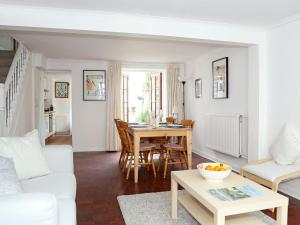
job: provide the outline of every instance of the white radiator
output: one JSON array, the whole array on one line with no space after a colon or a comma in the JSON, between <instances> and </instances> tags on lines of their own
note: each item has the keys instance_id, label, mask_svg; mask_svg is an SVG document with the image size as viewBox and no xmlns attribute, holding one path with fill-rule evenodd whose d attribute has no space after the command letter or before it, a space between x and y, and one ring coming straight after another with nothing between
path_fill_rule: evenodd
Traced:
<instances>
[{"instance_id":1,"label":"white radiator","mask_svg":"<svg viewBox=\"0 0 300 225\"><path fill-rule=\"evenodd\" d=\"M245 118L240 115L224 115L213 114L209 115L206 115L205 118L206 147L219 152L236 157L241 157L239 156L247 157L247 140L244 139L248 136L244 133L247 132L247 124Z\"/></svg>"}]
</instances>

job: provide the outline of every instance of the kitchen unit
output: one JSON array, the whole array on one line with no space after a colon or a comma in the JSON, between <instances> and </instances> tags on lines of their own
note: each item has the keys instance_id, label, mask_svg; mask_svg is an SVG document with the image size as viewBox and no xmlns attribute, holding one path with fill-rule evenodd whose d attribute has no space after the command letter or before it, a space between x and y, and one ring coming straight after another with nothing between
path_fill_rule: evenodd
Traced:
<instances>
[{"instance_id":1,"label":"kitchen unit","mask_svg":"<svg viewBox=\"0 0 300 225\"><path fill-rule=\"evenodd\" d=\"M54 88L53 84L53 80L52 78L48 76L44 76L43 78L43 82L44 98L44 111L45 131L45 139L46 139L55 134L55 114L52 104L53 106L53 90Z\"/></svg>"},{"instance_id":2,"label":"kitchen unit","mask_svg":"<svg viewBox=\"0 0 300 225\"><path fill-rule=\"evenodd\" d=\"M55 112L53 111L45 111L44 115L45 125L45 137L46 139L55 134Z\"/></svg>"}]
</instances>

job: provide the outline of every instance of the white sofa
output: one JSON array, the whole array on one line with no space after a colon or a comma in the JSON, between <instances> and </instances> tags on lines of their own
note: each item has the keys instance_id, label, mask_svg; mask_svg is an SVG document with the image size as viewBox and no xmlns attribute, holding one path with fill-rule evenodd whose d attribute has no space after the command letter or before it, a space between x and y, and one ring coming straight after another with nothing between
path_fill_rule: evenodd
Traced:
<instances>
[{"instance_id":1,"label":"white sofa","mask_svg":"<svg viewBox=\"0 0 300 225\"><path fill-rule=\"evenodd\" d=\"M73 158L73 152L71 146L64 145L56 146L45 146L44 151L48 164L51 169L51 174L44 176L26 180L22 180L21 183L24 193L21 194L0 196L0 224L7 225L76 225L76 206L75 202L76 192L76 180L74 175Z\"/></svg>"}]
</instances>

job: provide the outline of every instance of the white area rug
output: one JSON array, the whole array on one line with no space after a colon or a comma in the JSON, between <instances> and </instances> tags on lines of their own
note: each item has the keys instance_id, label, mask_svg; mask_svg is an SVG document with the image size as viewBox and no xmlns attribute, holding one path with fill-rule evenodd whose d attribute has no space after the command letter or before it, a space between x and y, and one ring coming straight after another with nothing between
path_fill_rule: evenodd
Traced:
<instances>
[{"instance_id":1,"label":"white area rug","mask_svg":"<svg viewBox=\"0 0 300 225\"><path fill-rule=\"evenodd\" d=\"M132 195L128 195L118 196L118 201L125 221L126 225L200 225L179 203L178 205L178 220L172 220L170 215L171 207L171 197L170 192L158 192L156 193L151 193ZM267 224L272 225L276 224L274 220L261 212L253 213ZM182 194L183 190L179 192Z\"/></svg>"}]
</instances>

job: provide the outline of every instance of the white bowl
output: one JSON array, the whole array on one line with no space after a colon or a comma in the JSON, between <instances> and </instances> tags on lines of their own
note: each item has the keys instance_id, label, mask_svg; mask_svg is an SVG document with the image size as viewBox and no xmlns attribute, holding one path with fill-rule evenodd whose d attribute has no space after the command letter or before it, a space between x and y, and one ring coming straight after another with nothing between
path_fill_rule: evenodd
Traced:
<instances>
[{"instance_id":1,"label":"white bowl","mask_svg":"<svg viewBox=\"0 0 300 225\"><path fill-rule=\"evenodd\" d=\"M202 163L197 165L197 168L202 177L203 177L209 182L215 183L219 183L223 181L231 172L231 168L230 166L226 164L216 163ZM208 170L204 169L209 165L213 167L217 166L221 166L226 170L222 171L216 171Z\"/></svg>"}]
</instances>

